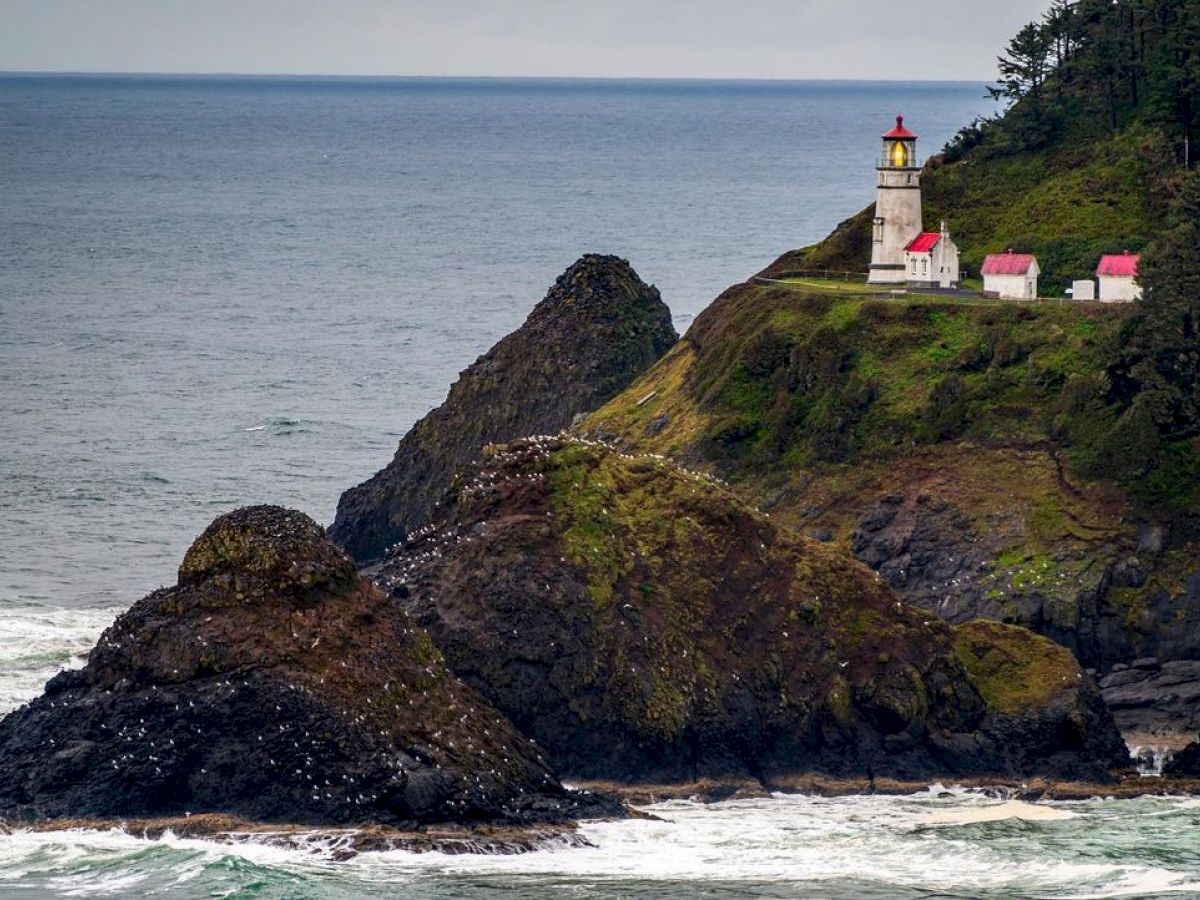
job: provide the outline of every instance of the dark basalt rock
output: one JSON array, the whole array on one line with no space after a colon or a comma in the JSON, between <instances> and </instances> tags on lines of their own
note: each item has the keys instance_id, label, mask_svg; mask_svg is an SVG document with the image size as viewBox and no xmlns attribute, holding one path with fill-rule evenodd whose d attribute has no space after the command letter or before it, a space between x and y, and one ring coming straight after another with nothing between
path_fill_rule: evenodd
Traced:
<instances>
[{"instance_id":1,"label":"dark basalt rock","mask_svg":"<svg viewBox=\"0 0 1200 900\"><path fill-rule=\"evenodd\" d=\"M362 563L373 559L415 527L427 522L456 469L479 457L482 446L534 434L555 433L569 426L577 415L595 409L622 390L678 340L669 313L656 288L646 285L626 261L613 256L586 255L565 271L519 329L506 337L462 373L443 404L417 423L401 441L392 463L364 483L343 494L329 535Z\"/></svg>"},{"instance_id":2,"label":"dark basalt rock","mask_svg":"<svg viewBox=\"0 0 1200 900\"><path fill-rule=\"evenodd\" d=\"M1127 752L1096 689L1067 650L1024 629L992 623L949 625L904 603L881 579L836 547L793 535L747 507L720 485L656 458L626 456L587 442L555 437L495 449L486 465L457 482L444 505L444 517L387 557L377 576L432 634L454 670L540 743L555 766L571 777L632 782L693 782L701 779L754 778L768 785L801 773L912 778L977 774L1095 779L1127 761Z\"/></svg>"},{"instance_id":3,"label":"dark basalt rock","mask_svg":"<svg viewBox=\"0 0 1200 900\"><path fill-rule=\"evenodd\" d=\"M1168 777L1189 778L1200 778L1200 742L1193 741L1182 750L1176 753L1163 767L1163 775Z\"/></svg>"},{"instance_id":4,"label":"dark basalt rock","mask_svg":"<svg viewBox=\"0 0 1200 900\"><path fill-rule=\"evenodd\" d=\"M352 563L308 516L274 507L251 507L218 518L186 553L176 586L154 592L134 605L104 633L83 670L63 672L48 683L45 694L0 721L0 816L25 821L69 818L145 818L220 812L252 821L334 825L373 823L403 827L441 821L538 822L590 812L620 812L613 803L565 791L532 744L477 694L449 673L428 635L371 583L358 577Z\"/></svg>"}]
</instances>

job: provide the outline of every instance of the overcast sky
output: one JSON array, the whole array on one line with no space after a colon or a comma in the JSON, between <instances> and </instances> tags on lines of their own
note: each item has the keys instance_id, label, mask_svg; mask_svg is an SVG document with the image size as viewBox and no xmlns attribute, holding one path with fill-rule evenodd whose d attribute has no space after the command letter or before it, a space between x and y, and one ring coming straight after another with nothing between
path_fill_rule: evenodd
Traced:
<instances>
[{"instance_id":1,"label":"overcast sky","mask_svg":"<svg viewBox=\"0 0 1200 900\"><path fill-rule=\"evenodd\" d=\"M496 75L743 78L986 79L993 77L995 56L1020 26L1039 15L1050 0L671 0L219 0L0 0L0 71L186 72L399 75Z\"/></svg>"}]
</instances>

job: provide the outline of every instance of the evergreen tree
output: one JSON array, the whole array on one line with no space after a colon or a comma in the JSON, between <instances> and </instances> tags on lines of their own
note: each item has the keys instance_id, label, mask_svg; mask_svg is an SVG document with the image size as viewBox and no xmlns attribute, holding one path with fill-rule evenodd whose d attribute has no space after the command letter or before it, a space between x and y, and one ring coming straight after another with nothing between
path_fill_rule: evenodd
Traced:
<instances>
[{"instance_id":1,"label":"evergreen tree","mask_svg":"<svg viewBox=\"0 0 1200 900\"><path fill-rule=\"evenodd\" d=\"M1127 372L1164 439L1172 439L1200 434L1200 173L1189 176L1179 196L1170 226L1157 239L1142 261L1141 278L1145 291L1127 353L1120 368Z\"/></svg>"},{"instance_id":2,"label":"evergreen tree","mask_svg":"<svg viewBox=\"0 0 1200 900\"><path fill-rule=\"evenodd\" d=\"M1039 98L1050 67L1050 55L1054 40L1053 36L1045 26L1037 23L1029 23L1009 43L1006 54L998 58L1000 77L998 84L989 90L996 99L1008 99L1015 102L1024 98Z\"/></svg>"}]
</instances>

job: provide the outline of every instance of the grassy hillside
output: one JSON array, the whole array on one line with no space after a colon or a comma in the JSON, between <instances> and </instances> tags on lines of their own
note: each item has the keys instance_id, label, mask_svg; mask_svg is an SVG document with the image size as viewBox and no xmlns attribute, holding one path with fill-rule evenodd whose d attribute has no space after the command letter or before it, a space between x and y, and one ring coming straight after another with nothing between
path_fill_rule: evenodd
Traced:
<instances>
[{"instance_id":1,"label":"grassy hillside","mask_svg":"<svg viewBox=\"0 0 1200 900\"><path fill-rule=\"evenodd\" d=\"M1200 503L1192 463L1200 454L1195 442L1164 448L1132 418L1104 404L1105 367L1134 311L1129 306L971 303L915 298L888 301L815 286L746 284L729 289L697 319L689 333L654 368L580 426L638 452L660 453L720 472L743 496L794 528L846 545L916 603L959 622L981 615L1034 626L1099 664L1151 650L1165 626L1152 615L1144 579L1134 575L1110 604L1115 572L1154 529L1173 527L1182 541L1187 513ZM1121 480L1107 475L1113 469L1140 474ZM1152 568L1155 560L1145 551L1140 566Z\"/></svg>"}]
</instances>

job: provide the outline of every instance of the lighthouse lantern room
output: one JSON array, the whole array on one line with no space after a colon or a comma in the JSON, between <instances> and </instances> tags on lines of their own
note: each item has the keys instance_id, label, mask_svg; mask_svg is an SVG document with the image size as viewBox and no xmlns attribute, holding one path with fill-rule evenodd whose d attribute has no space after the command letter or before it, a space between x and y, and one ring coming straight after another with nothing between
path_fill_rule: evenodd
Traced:
<instances>
[{"instance_id":1,"label":"lighthouse lantern room","mask_svg":"<svg viewBox=\"0 0 1200 900\"><path fill-rule=\"evenodd\" d=\"M904 127L903 116L898 116L895 127L882 136L883 150L877 170L877 196L869 283L891 285L906 284L905 250L914 237L923 232L920 180L921 168L917 154L917 136Z\"/></svg>"}]
</instances>

